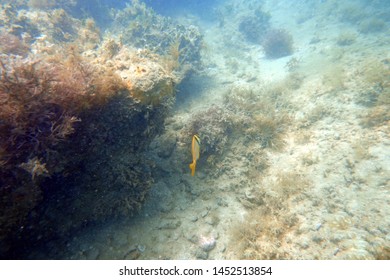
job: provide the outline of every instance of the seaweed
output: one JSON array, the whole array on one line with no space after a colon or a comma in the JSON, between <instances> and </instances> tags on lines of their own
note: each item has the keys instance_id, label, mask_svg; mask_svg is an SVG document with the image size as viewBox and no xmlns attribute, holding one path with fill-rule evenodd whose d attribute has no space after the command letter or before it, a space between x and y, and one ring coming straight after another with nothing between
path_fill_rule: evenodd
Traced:
<instances>
[{"instance_id":1,"label":"seaweed","mask_svg":"<svg viewBox=\"0 0 390 280\"><path fill-rule=\"evenodd\" d=\"M265 36L262 42L262 44L266 57L273 59L284 57L292 54L294 50L293 47L293 38L290 33L283 29L270 29Z\"/></svg>"},{"instance_id":2,"label":"seaweed","mask_svg":"<svg viewBox=\"0 0 390 280\"><path fill-rule=\"evenodd\" d=\"M384 59L382 60L371 60L366 62L362 68L364 69L363 73L363 78L368 84L368 88L359 98L358 102L362 104L370 107L367 114L364 115L361 121L361 125L364 127L370 127L386 125L390 120L390 113L389 109L390 101L390 74L389 59Z\"/></svg>"},{"instance_id":3,"label":"seaweed","mask_svg":"<svg viewBox=\"0 0 390 280\"><path fill-rule=\"evenodd\" d=\"M192 120L185 129L184 136L187 139L191 139L193 134L197 134L200 136L202 143L202 153L205 157L209 157L211 155L222 155L226 149L227 145L229 141L229 137L232 127L232 118L229 111L221 107L214 105L206 110L198 112L193 116Z\"/></svg>"},{"instance_id":4,"label":"seaweed","mask_svg":"<svg viewBox=\"0 0 390 280\"><path fill-rule=\"evenodd\" d=\"M375 18L371 18L373 19L368 19L364 20L359 24L359 28L358 29L361 33L365 34L374 33L380 32L386 29L386 22L381 19Z\"/></svg>"},{"instance_id":5,"label":"seaweed","mask_svg":"<svg viewBox=\"0 0 390 280\"><path fill-rule=\"evenodd\" d=\"M61 55L47 56L41 56L39 60L24 59L18 56L3 57L0 61L0 160L1 164L0 179L0 198L4 206L0 214L1 229L0 237L10 237L10 232L23 225L28 214L41 200L43 192L42 188L51 176L57 177L64 170L65 160L59 151L75 132L83 114L87 111L92 111L107 104L108 100L121 92L121 79L104 68L95 67L77 53L76 48L70 48Z\"/></svg>"},{"instance_id":6,"label":"seaweed","mask_svg":"<svg viewBox=\"0 0 390 280\"><path fill-rule=\"evenodd\" d=\"M340 8L336 7L339 9L338 14L339 16L342 21L347 22L353 24L359 23L359 22L367 17L365 10L362 6L355 3L353 4L348 4L344 5Z\"/></svg>"},{"instance_id":7,"label":"seaweed","mask_svg":"<svg viewBox=\"0 0 390 280\"><path fill-rule=\"evenodd\" d=\"M57 5L56 4L57 0L28 0L27 5L32 8L46 10L44 9L52 8Z\"/></svg>"},{"instance_id":8,"label":"seaweed","mask_svg":"<svg viewBox=\"0 0 390 280\"><path fill-rule=\"evenodd\" d=\"M233 113L233 129L235 129L238 135L243 135L247 142L253 142L258 144L262 148L271 148L277 150L283 148L284 144L283 136L290 118L286 111L278 107L282 105L277 102L281 89L279 88L280 84L269 88L259 93L256 93L250 90L232 88L232 91L225 95L225 104Z\"/></svg>"},{"instance_id":9,"label":"seaweed","mask_svg":"<svg viewBox=\"0 0 390 280\"><path fill-rule=\"evenodd\" d=\"M0 52L8 54L13 54L22 56L26 56L29 50L29 46L23 42L20 38L12 34L3 31L1 32L0 30Z\"/></svg>"},{"instance_id":10,"label":"seaweed","mask_svg":"<svg viewBox=\"0 0 390 280\"><path fill-rule=\"evenodd\" d=\"M355 33L346 31L344 32L342 32L337 36L336 41L337 45L342 46L347 46L351 45L355 42L357 37Z\"/></svg>"}]
</instances>

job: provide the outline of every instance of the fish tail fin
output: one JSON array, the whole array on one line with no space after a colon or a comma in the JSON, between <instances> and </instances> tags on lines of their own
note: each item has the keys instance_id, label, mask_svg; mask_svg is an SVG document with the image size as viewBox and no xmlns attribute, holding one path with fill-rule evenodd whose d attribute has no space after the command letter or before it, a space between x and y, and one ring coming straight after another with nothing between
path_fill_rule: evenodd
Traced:
<instances>
[{"instance_id":1,"label":"fish tail fin","mask_svg":"<svg viewBox=\"0 0 390 280\"><path fill-rule=\"evenodd\" d=\"M191 170L191 176L194 176L196 167L196 161L192 162L194 163L189 164L189 166Z\"/></svg>"}]
</instances>

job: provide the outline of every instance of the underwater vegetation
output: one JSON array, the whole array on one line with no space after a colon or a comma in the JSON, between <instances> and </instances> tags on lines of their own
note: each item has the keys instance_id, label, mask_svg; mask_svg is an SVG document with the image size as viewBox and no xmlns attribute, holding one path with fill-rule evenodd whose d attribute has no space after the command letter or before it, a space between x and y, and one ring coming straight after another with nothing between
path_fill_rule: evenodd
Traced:
<instances>
[{"instance_id":1,"label":"underwater vegetation","mask_svg":"<svg viewBox=\"0 0 390 280\"><path fill-rule=\"evenodd\" d=\"M362 21L359 25L358 29L361 33L365 34L381 32L381 31L385 30L386 26L386 23L381 19L375 18L371 18L373 19L367 19Z\"/></svg>"},{"instance_id":2,"label":"underwater vegetation","mask_svg":"<svg viewBox=\"0 0 390 280\"><path fill-rule=\"evenodd\" d=\"M13 2L11 3L4 4L0 6L0 10L2 11L0 19L0 26L2 26L4 32L12 34L19 37L21 39L23 34L27 40L34 37L39 36L40 32L37 27L35 22L18 10L18 4Z\"/></svg>"},{"instance_id":3,"label":"underwater vegetation","mask_svg":"<svg viewBox=\"0 0 390 280\"><path fill-rule=\"evenodd\" d=\"M235 258L244 259L287 259L292 258L292 252L289 251L287 244L291 242L292 235L297 231L299 224L299 219L297 215L289 211L289 202L297 197L311 186L311 183L304 175L293 172L280 173L276 178L268 180L263 180L254 186L239 198L242 204L249 209L248 214L244 217L244 221L237 222L232 229L229 243L232 247L235 253Z\"/></svg>"},{"instance_id":4,"label":"underwater vegetation","mask_svg":"<svg viewBox=\"0 0 390 280\"><path fill-rule=\"evenodd\" d=\"M294 52L293 45L293 39L290 33L283 29L272 29L267 32L262 42L262 45L267 58L275 59L278 58L290 55Z\"/></svg>"},{"instance_id":5,"label":"underwater vegetation","mask_svg":"<svg viewBox=\"0 0 390 280\"><path fill-rule=\"evenodd\" d=\"M361 125L364 127L372 127L386 125L390 120L390 74L389 59L384 59L380 61L375 59L364 62L363 70L364 69L362 74L364 80L368 85L363 94L359 98L357 102L368 107L368 113L362 118Z\"/></svg>"},{"instance_id":6,"label":"underwater vegetation","mask_svg":"<svg viewBox=\"0 0 390 280\"><path fill-rule=\"evenodd\" d=\"M351 32L341 32L336 39L337 45L342 46L348 46L354 43L355 42L357 37L355 33Z\"/></svg>"},{"instance_id":7,"label":"underwater vegetation","mask_svg":"<svg viewBox=\"0 0 390 280\"><path fill-rule=\"evenodd\" d=\"M225 104L233 113L233 127L238 134L243 134L247 142L255 142L263 148L281 149L284 145L283 136L290 119L287 112L282 107L278 108L277 102L273 95L278 93L279 89L276 87L268 91L260 89L258 92L243 88L235 88L233 87L229 93L225 95Z\"/></svg>"},{"instance_id":8,"label":"underwater vegetation","mask_svg":"<svg viewBox=\"0 0 390 280\"><path fill-rule=\"evenodd\" d=\"M27 2L27 5L32 8L45 10L50 9L59 8L59 7L63 8L64 7L68 8L76 6L80 0L26 0L21 0L18 2ZM96 0L93 0L89 2L93 2Z\"/></svg>"},{"instance_id":9,"label":"underwater vegetation","mask_svg":"<svg viewBox=\"0 0 390 280\"><path fill-rule=\"evenodd\" d=\"M261 6L254 11L254 16L247 16L240 21L238 28L240 32L249 42L257 44L261 44L263 48L267 58L274 59L282 57L287 56L293 53L293 39L290 33L283 29L274 28L270 23L271 17L269 13L263 11Z\"/></svg>"},{"instance_id":10,"label":"underwater vegetation","mask_svg":"<svg viewBox=\"0 0 390 280\"><path fill-rule=\"evenodd\" d=\"M46 61L30 61L26 62L20 59L10 57L6 60L1 60L0 96L3 101L1 105L1 132L2 138L1 148L10 155L5 161L12 162L16 159L23 161L27 154L33 152L39 154L47 148L52 146L65 139L73 132L73 127L79 116L84 110L101 106L113 95L124 89L124 85L118 76L109 72L104 75L93 65L82 59L75 48L71 47L66 56L49 56Z\"/></svg>"},{"instance_id":11,"label":"underwater vegetation","mask_svg":"<svg viewBox=\"0 0 390 280\"><path fill-rule=\"evenodd\" d=\"M239 30L249 42L260 44L266 34L270 28L270 14L265 12L260 8L259 8L254 11L254 16L248 16L243 19L242 20L239 25Z\"/></svg>"},{"instance_id":12,"label":"underwater vegetation","mask_svg":"<svg viewBox=\"0 0 390 280\"><path fill-rule=\"evenodd\" d=\"M224 107L213 105L206 109L198 112L192 116L179 138L179 142L186 143L185 147L189 147L192 135L198 134L202 142L201 148L200 165L208 163L211 167L215 165L224 158L224 152L229 150L234 141L243 141L244 145L254 145L260 150L264 149L281 150L284 146L284 135L290 122L290 117L285 108L286 104L278 101L279 96L281 91L285 90L287 85L283 85L281 89L276 86L266 90L262 89L254 90L243 87L232 87L224 96ZM257 172L266 169L268 165L266 157L262 156L253 161L259 165L251 171ZM187 158L190 158L188 149L188 154Z\"/></svg>"},{"instance_id":13,"label":"underwater vegetation","mask_svg":"<svg viewBox=\"0 0 390 280\"><path fill-rule=\"evenodd\" d=\"M161 16L155 13L152 9L147 7L144 3L137 1L132 1L122 10L117 12L114 16L115 25L113 27L121 32L121 43L138 48L147 48L154 53L164 56L165 55L172 56L174 48L177 48L177 59L178 63L176 69L177 77L183 77L186 72L198 70L202 68L200 54L203 44L203 37L198 28L192 25L186 27L176 23L172 20Z\"/></svg>"},{"instance_id":14,"label":"underwater vegetation","mask_svg":"<svg viewBox=\"0 0 390 280\"><path fill-rule=\"evenodd\" d=\"M0 50L2 53L13 54L21 56L25 56L28 52L29 50L29 46L22 41L21 39L14 35L3 31L4 32L0 32Z\"/></svg>"},{"instance_id":15,"label":"underwater vegetation","mask_svg":"<svg viewBox=\"0 0 390 280\"><path fill-rule=\"evenodd\" d=\"M182 142L187 143L187 139L191 140L192 135L197 134L201 140L201 155L199 160L201 165L205 162L212 165L215 164L227 149L230 144L230 136L232 129L232 116L231 112L219 106L214 105L205 110L197 112L185 128L180 136Z\"/></svg>"},{"instance_id":16,"label":"underwater vegetation","mask_svg":"<svg viewBox=\"0 0 390 280\"><path fill-rule=\"evenodd\" d=\"M336 5L336 7L333 7L333 11L338 11L338 15L341 21L347 22L351 24L356 24L368 17L367 16L367 15L363 6L362 6L357 3L351 4L353 3L347 4L347 3L341 6Z\"/></svg>"},{"instance_id":17,"label":"underwater vegetation","mask_svg":"<svg viewBox=\"0 0 390 280\"><path fill-rule=\"evenodd\" d=\"M103 73L94 65L83 59L74 51L64 52L64 56L59 55L42 58L38 61L31 60L25 61L18 57L1 57L0 102L0 122L1 200L5 203L0 214L1 228L0 236L4 237L11 233L14 228L21 225L29 212L35 207L42 198L45 183L50 176L55 177L65 171L69 163L60 152L63 146L77 129L77 125L81 120L85 121L83 114L88 111L103 107L113 96L119 94L124 87L119 77L114 75L109 72Z\"/></svg>"},{"instance_id":18,"label":"underwater vegetation","mask_svg":"<svg viewBox=\"0 0 390 280\"><path fill-rule=\"evenodd\" d=\"M149 49L136 49L109 35L103 36L93 19L77 20L65 9L37 10L18 10L12 5L1 6L3 28L0 32L0 149L0 256L10 258L26 258L33 246L41 246L55 239L62 240L84 226L120 217L127 217L136 213L144 202L153 180L152 169L153 163L144 155L148 145L164 128L164 121L174 102L175 85L179 80L174 72L183 65L179 57L184 49L190 53L195 45L169 44L168 54L157 54ZM175 33L179 38L189 30L183 26Z\"/></svg>"}]
</instances>

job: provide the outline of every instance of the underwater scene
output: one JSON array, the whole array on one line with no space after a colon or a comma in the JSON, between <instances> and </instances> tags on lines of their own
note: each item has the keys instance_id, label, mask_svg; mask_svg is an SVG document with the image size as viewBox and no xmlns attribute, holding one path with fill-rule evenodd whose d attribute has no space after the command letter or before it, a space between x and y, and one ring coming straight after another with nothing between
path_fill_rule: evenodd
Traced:
<instances>
[{"instance_id":1,"label":"underwater scene","mask_svg":"<svg viewBox=\"0 0 390 280\"><path fill-rule=\"evenodd\" d=\"M0 0L0 259L106 259L173 260L298 259L318 260L390 259L390 1L384 0L207 0L196 1L186 0Z\"/></svg>"}]
</instances>

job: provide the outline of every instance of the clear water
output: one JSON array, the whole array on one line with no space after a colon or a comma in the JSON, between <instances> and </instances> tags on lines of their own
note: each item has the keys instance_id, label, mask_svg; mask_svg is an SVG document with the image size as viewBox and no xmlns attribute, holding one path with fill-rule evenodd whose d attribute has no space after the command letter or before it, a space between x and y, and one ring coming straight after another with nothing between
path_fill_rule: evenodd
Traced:
<instances>
[{"instance_id":1,"label":"clear water","mask_svg":"<svg viewBox=\"0 0 390 280\"><path fill-rule=\"evenodd\" d=\"M2 1L0 24L2 73L0 128L2 146L0 151L1 173L1 258L24 259L390 259L390 132L389 128L390 62L389 43L390 1L242 1L238 0L218 1L149 0L128 2L118 1ZM78 114L78 121L72 124L75 130L55 145L36 151L31 143L35 138L28 136L20 147L31 147L19 155L6 140L15 134L4 112L9 100L6 85L11 61L30 61L51 55L50 50L74 44L82 56L92 60L94 67L124 64L114 72L127 82L125 74L138 79L138 84L125 87L134 99L148 102L147 106L122 101ZM143 80L136 75L148 75L150 69L159 69L156 63L162 67L162 75L174 84L174 101L171 94L148 98L134 95L137 85L141 88L156 76ZM190 175L191 139L196 132L201 138L201 151L194 176ZM84 142L78 137L81 128L89 129ZM39 135L51 129L39 125ZM86 19L94 19L95 25L88 27ZM128 49L130 58L124 59L123 49ZM138 199L140 208L135 210L132 203ZM78 72L69 68L62 76ZM49 111L55 115L60 109L50 107ZM98 38L92 39L97 27L100 31ZM91 67L95 73L107 69Z\"/></svg>"}]
</instances>

